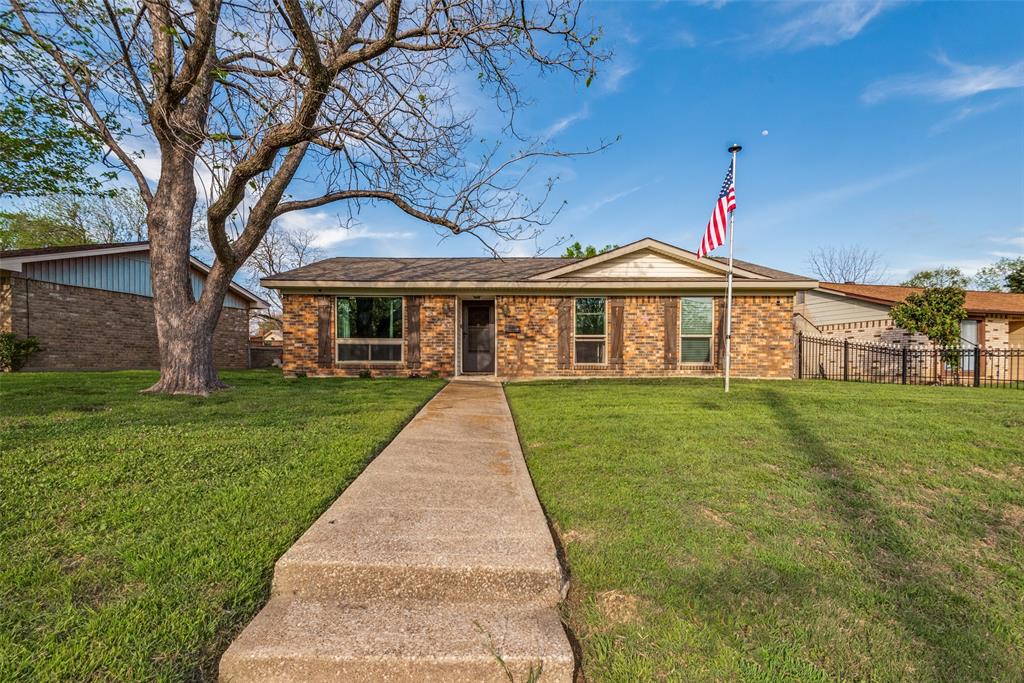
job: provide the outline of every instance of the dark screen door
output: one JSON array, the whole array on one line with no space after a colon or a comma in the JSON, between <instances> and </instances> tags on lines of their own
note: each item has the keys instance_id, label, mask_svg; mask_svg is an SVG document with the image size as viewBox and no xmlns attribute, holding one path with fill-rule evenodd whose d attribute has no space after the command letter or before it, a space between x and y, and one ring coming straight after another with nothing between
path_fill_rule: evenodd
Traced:
<instances>
[{"instance_id":1,"label":"dark screen door","mask_svg":"<svg viewBox=\"0 0 1024 683\"><path fill-rule=\"evenodd\" d=\"M495 317L493 301L463 301L462 334L463 372L470 373L494 372L494 333Z\"/></svg>"}]
</instances>

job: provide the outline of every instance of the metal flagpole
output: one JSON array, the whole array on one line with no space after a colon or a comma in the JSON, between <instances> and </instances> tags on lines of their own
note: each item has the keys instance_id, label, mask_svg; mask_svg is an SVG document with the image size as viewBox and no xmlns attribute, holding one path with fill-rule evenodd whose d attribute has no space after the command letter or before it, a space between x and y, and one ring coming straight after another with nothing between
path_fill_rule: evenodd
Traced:
<instances>
[{"instance_id":1,"label":"metal flagpole","mask_svg":"<svg viewBox=\"0 0 1024 683\"><path fill-rule=\"evenodd\" d=\"M728 393L730 388L731 342L731 327L733 276L733 247L735 216L735 210L730 215L730 221L728 238L729 244L729 255L727 281L727 304L725 338L724 387L724 391ZM739 144L734 144L727 149L732 155L732 183L734 188L736 184L736 168L737 154L742 148Z\"/></svg>"}]
</instances>

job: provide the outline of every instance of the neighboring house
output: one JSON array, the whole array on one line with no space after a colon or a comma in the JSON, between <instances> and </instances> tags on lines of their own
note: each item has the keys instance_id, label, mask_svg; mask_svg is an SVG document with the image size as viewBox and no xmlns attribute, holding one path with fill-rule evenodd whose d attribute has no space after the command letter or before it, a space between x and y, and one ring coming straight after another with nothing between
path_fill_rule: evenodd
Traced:
<instances>
[{"instance_id":1,"label":"neighboring house","mask_svg":"<svg viewBox=\"0 0 1024 683\"><path fill-rule=\"evenodd\" d=\"M720 259L697 259L694 253L651 239L645 239L584 260L547 257L507 258L332 258L263 279L261 284L281 291L283 310L283 367L286 375L338 375L487 374L510 377L714 375L721 373L727 265ZM735 271L732 352L732 369L734 376L790 378L794 370L793 293L814 289L817 283L807 278L737 260Z\"/></svg>"},{"instance_id":2,"label":"neighboring house","mask_svg":"<svg viewBox=\"0 0 1024 683\"><path fill-rule=\"evenodd\" d=\"M859 341L926 346L931 344L924 335L913 335L895 325L890 317L890 310L893 305L906 299L909 294L924 291L919 288L884 285L847 284L822 282L817 289L796 294L796 328L806 334ZM969 318L961 322L961 337L965 346L979 346L993 349L1024 348L1024 294L978 291L967 291L964 304Z\"/></svg>"},{"instance_id":3,"label":"neighboring house","mask_svg":"<svg viewBox=\"0 0 1024 683\"><path fill-rule=\"evenodd\" d=\"M156 368L159 360L151 284L148 241L0 251L0 331L36 337L43 349L29 358L25 370L80 370ZM214 337L214 356L218 368L246 368L249 309L267 308L266 302L239 285L231 283ZM192 258L192 284L195 297L200 295L209 266Z\"/></svg>"},{"instance_id":4,"label":"neighboring house","mask_svg":"<svg viewBox=\"0 0 1024 683\"><path fill-rule=\"evenodd\" d=\"M262 335L262 344L265 346L271 346L278 347L283 345L283 332L279 329L272 329Z\"/></svg>"}]
</instances>

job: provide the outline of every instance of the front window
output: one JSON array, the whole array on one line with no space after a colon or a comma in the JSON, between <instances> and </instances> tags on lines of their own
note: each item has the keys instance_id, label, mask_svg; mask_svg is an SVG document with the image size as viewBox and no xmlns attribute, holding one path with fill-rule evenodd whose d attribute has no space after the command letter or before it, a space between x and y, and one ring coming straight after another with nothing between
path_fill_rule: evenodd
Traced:
<instances>
[{"instance_id":1,"label":"front window","mask_svg":"<svg viewBox=\"0 0 1024 683\"><path fill-rule=\"evenodd\" d=\"M341 362L399 362L402 358L403 309L402 297L338 297L336 308L337 359Z\"/></svg>"},{"instance_id":2,"label":"front window","mask_svg":"<svg viewBox=\"0 0 1024 683\"><path fill-rule=\"evenodd\" d=\"M705 297L687 297L682 299L680 359L681 363L710 364L712 359L713 308L713 299Z\"/></svg>"},{"instance_id":3,"label":"front window","mask_svg":"<svg viewBox=\"0 0 1024 683\"><path fill-rule=\"evenodd\" d=\"M605 362L606 331L606 299L602 297L587 297L575 299L575 362L579 364L601 364Z\"/></svg>"}]
</instances>

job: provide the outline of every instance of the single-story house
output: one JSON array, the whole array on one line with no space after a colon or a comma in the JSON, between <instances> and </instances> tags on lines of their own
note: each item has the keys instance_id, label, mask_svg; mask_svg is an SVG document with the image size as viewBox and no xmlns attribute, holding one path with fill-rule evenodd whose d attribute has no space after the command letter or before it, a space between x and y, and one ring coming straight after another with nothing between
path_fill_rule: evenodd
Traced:
<instances>
[{"instance_id":1,"label":"single-story house","mask_svg":"<svg viewBox=\"0 0 1024 683\"><path fill-rule=\"evenodd\" d=\"M13 332L19 337L35 336L43 350L29 357L25 370L97 370L151 368L159 367L158 344L152 300L148 241L127 243L99 244L0 251L0 332ZM214 359L219 368L246 368L248 361L249 310L267 308L267 302L243 287L232 282L214 336ZM192 287L196 298L200 295L209 266L192 257Z\"/></svg>"},{"instance_id":2,"label":"single-story house","mask_svg":"<svg viewBox=\"0 0 1024 683\"><path fill-rule=\"evenodd\" d=\"M931 345L927 338L896 327L890 316L890 309L896 303L904 301L910 294L924 291L918 288L900 286L821 282L817 288L796 294L796 329L806 334L857 341L918 346ZM992 349L1024 348L1024 294L981 291L966 291L965 306L968 316L961 324L961 337L965 346L979 346Z\"/></svg>"},{"instance_id":3,"label":"single-story house","mask_svg":"<svg viewBox=\"0 0 1024 683\"><path fill-rule=\"evenodd\" d=\"M722 366L727 265L722 258L698 259L693 252L647 238L587 259L544 257L506 258L332 258L262 279L262 285L280 290L283 310L283 367L286 375L332 376L339 375L489 374L507 378L595 376L673 376L721 374ZM744 261L735 261L731 372L738 377L792 378L795 352L793 321L794 293L813 290L817 281Z\"/></svg>"}]
</instances>

